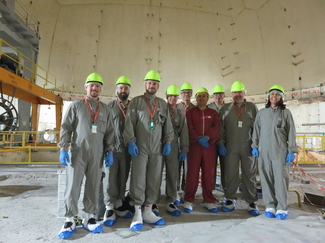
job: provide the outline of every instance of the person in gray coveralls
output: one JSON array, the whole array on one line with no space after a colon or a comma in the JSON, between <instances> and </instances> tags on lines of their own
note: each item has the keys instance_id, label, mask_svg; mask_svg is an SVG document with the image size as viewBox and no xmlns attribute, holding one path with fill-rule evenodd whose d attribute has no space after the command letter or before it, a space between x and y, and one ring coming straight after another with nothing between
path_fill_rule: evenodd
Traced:
<instances>
[{"instance_id":1,"label":"person in gray coveralls","mask_svg":"<svg viewBox=\"0 0 325 243\"><path fill-rule=\"evenodd\" d=\"M178 195L177 190L178 179L180 167L179 166L180 161L185 161L187 153L189 149L189 137L188 128L185 115L183 111L179 109L177 109L176 104L180 94L179 88L175 85L172 85L167 88L166 94L167 102L174 131L174 139L171 145L172 147L171 154L164 156L164 160L166 165L166 209L168 213L174 216L178 216L181 215L181 211L176 207L174 203L176 200Z\"/></svg>"},{"instance_id":2,"label":"person in gray coveralls","mask_svg":"<svg viewBox=\"0 0 325 243\"><path fill-rule=\"evenodd\" d=\"M99 95L102 90L103 81L100 75L96 73L91 73L87 78L84 85L88 95L83 99L75 100L68 108L62 122L60 134L60 141L58 145L60 148L60 162L66 166L66 187L64 199L66 221L59 233L59 238L70 238L76 229L76 223L74 218L78 213L78 201L84 176L86 176L83 202L84 206L84 210L87 214L82 223L83 227L93 233L97 233L103 230L102 226L95 221L95 215L97 212L97 205L99 194L99 189L102 171L103 161L103 155L105 158L104 162L106 167L113 165L113 154L115 141L111 113L107 105L99 100ZM70 151L67 150L70 145Z\"/></svg>"},{"instance_id":3,"label":"person in gray coveralls","mask_svg":"<svg viewBox=\"0 0 325 243\"><path fill-rule=\"evenodd\" d=\"M295 126L291 112L286 107L283 103L284 99L284 90L282 86L278 85L273 85L268 92L268 100L265 108L261 109L257 115L254 126L252 149L252 154L256 157L258 157L258 166L263 194L263 200L266 207L265 212L265 216L271 218L275 217L282 220L286 219L288 216L288 203L289 171L289 165L294 161L295 157L294 153L298 152L296 144L296 137Z\"/></svg>"},{"instance_id":4,"label":"person in gray coveralls","mask_svg":"<svg viewBox=\"0 0 325 243\"><path fill-rule=\"evenodd\" d=\"M256 159L252 156L251 149L253 128L258 109L252 102L247 102L244 97L246 93L246 89L244 85L241 81L235 81L231 87L231 91L233 102L224 105L219 112L222 123L221 134L219 142L219 154L225 157L225 182L224 195L226 199L226 203L221 208L222 211L230 212L235 209L236 199L237 199L236 194L240 181L239 180L239 163L241 163L241 174L242 192L245 200L248 204L248 213L254 216L260 215L256 203L257 199L256 176Z\"/></svg>"},{"instance_id":5,"label":"person in gray coveralls","mask_svg":"<svg viewBox=\"0 0 325 243\"><path fill-rule=\"evenodd\" d=\"M130 193L132 198L135 211L130 228L133 230L141 230L143 222L156 225L162 225L166 223L163 218L156 216L152 210L152 205L158 201L159 193L162 177L162 155L168 155L171 151L171 143L174 137L174 133L167 105L165 101L155 95L159 87L160 77L159 72L152 70L147 73L144 84L146 91L144 95L137 96L131 100L127 112L124 131L124 141L128 146L128 151L132 158L132 166L130 184ZM144 204L143 214L141 208Z\"/></svg>"},{"instance_id":6,"label":"person in gray coveralls","mask_svg":"<svg viewBox=\"0 0 325 243\"><path fill-rule=\"evenodd\" d=\"M123 201L125 201L126 185L129 175L131 158L123 141L123 133L126 114L129 103L128 97L130 92L131 84L130 79L125 76L120 76L116 82L116 94L118 98L108 103L109 108L111 108L115 133L116 139L114 158L114 162L112 166L105 169L105 178L103 178L103 185L104 203L106 206L106 210L104 215L103 224L109 227L115 223L116 215L123 218L129 218L134 215L123 205Z\"/></svg>"}]
</instances>

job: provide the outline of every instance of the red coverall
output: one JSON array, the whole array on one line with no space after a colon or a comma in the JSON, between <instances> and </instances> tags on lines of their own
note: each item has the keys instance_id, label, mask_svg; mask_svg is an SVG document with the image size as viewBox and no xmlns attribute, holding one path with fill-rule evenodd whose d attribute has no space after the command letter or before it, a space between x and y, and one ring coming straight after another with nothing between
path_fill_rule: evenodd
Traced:
<instances>
[{"instance_id":1,"label":"red coverall","mask_svg":"<svg viewBox=\"0 0 325 243\"><path fill-rule=\"evenodd\" d=\"M205 203L214 203L216 200L212 193L214 186L213 173L216 157L216 148L215 144L219 138L221 128L219 114L214 110L207 107L204 111L197 107L187 110L186 116L188 125L190 142L189 151L187 155L187 164L188 166L187 177L184 200L190 202L194 202L199 180L200 167L202 171L201 179L203 192L202 195ZM209 136L209 145L208 149L201 146L198 141L200 136Z\"/></svg>"}]
</instances>

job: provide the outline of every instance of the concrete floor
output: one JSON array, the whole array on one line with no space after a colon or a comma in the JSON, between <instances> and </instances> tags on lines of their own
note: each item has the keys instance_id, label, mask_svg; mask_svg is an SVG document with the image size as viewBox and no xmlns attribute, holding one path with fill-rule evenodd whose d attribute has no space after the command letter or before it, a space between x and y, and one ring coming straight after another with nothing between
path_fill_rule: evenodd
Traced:
<instances>
[{"instance_id":1,"label":"concrete floor","mask_svg":"<svg viewBox=\"0 0 325 243\"><path fill-rule=\"evenodd\" d=\"M237 209L231 213L219 212L215 214L207 211L202 207L202 198L200 188L197 193L193 213L189 214L182 213L180 217L174 217L166 213L164 196L162 196L160 204L160 214L166 221L166 226L154 227L145 224L142 230L131 236L128 230L131 220L118 218L114 226L109 228L104 226L104 232L97 234L92 234L81 228L78 228L72 238L68 240L61 240L57 238L57 234L62 226L64 219L58 219L58 178L57 171L65 168L58 165L43 166L39 165L31 166L0 165L0 242L63 242L67 241L86 242L170 242L177 243L184 242L188 243L195 242L305 242L324 242L325 228L325 221L317 211L317 207L305 204L299 207L296 193L289 193L290 214L287 220L270 219L262 215L253 217L248 214L246 203L239 199L237 203ZM310 192L325 196L314 184L301 184L299 180L290 179L290 187L303 192ZM301 167L310 174L318 176L317 183L324 186L325 171L318 167L309 167ZM264 210L263 201L259 200L258 205L262 214ZM215 190L214 194L219 198L224 197L220 191ZM182 205L178 206L182 211Z\"/></svg>"}]
</instances>

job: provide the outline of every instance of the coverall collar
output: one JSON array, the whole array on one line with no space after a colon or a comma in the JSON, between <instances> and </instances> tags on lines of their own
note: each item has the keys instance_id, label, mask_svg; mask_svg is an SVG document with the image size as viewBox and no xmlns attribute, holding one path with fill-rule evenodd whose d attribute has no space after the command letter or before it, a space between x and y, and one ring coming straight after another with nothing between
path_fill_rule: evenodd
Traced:
<instances>
[{"instance_id":1,"label":"coverall collar","mask_svg":"<svg viewBox=\"0 0 325 243\"><path fill-rule=\"evenodd\" d=\"M89 103L93 102L97 102L95 103L99 102L99 98L96 100L94 100L90 98L87 96L86 97L86 98Z\"/></svg>"},{"instance_id":2,"label":"coverall collar","mask_svg":"<svg viewBox=\"0 0 325 243\"><path fill-rule=\"evenodd\" d=\"M148 99L149 101L153 101L156 97L156 95L150 95L146 93L144 93L144 97Z\"/></svg>"}]
</instances>

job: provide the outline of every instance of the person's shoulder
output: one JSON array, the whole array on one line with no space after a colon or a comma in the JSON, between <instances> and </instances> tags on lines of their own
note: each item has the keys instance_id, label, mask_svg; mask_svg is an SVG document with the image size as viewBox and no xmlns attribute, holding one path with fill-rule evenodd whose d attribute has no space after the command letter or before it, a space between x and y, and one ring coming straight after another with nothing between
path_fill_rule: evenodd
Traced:
<instances>
[{"instance_id":1,"label":"person's shoulder","mask_svg":"<svg viewBox=\"0 0 325 243\"><path fill-rule=\"evenodd\" d=\"M111 106L117 103L117 100L115 99L110 101L106 104L109 106Z\"/></svg>"}]
</instances>

